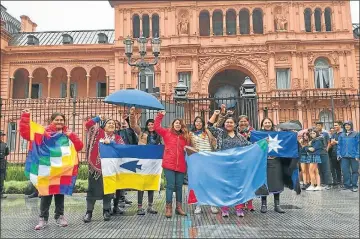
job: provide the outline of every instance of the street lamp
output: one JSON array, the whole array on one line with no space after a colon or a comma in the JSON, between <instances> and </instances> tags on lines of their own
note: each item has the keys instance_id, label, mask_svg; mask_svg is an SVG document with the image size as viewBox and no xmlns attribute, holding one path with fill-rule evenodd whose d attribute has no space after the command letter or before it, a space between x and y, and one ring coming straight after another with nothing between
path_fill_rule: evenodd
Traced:
<instances>
[{"instance_id":1,"label":"street lamp","mask_svg":"<svg viewBox=\"0 0 360 239\"><path fill-rule=\"evenodd\" d=\"M144 58L146 54L147 45L148 39L142 35L137 39L139 52L141 58L138 62L134 63L131 62L131 58L133 53L133 47L134 41L128 36L123 42L125 46L125 56L126 54L128 60L128 64L131 66L135 66L139 68L140 78L140 85L139 83L138 89L143 90L141 91L146 91L146 80L145 71L148 67L156 65L158 62L158 57L160 53L160 47L161 41L158 37L154 37L151 42L152 50L153 54L155 58L153 62L146 62ZM148 82L150 83L148 87L148 93L154 93L152 82Z\"/></svg>"}]
</instances>

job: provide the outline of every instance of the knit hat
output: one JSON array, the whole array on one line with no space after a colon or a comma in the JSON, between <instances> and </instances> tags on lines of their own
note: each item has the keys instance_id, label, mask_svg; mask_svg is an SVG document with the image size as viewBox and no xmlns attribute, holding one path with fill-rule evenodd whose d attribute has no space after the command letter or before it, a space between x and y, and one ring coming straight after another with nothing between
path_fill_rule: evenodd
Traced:
<instances>
[{"instance_id":1,"label":"knit hat","mask_svg":"<svg viewBox=\"0 0 360 239\"><path fill-rule=\"evenodd\" d=\"M104 129L106 125L109 121L112 121L112 119L107 119L103 121L100 121L99 126L100 124L100 128Z\"/></svg>"}]
</instances>

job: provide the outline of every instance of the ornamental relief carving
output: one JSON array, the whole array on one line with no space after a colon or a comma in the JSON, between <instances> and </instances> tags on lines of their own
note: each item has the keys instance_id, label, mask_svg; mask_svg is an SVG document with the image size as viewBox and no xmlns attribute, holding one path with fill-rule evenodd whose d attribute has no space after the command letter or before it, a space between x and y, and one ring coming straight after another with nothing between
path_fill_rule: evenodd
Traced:
<instances>
[{"instance_id":1,"label":"ornamental relief carving","mask_svg":"<svg viewBox=\"0 0 360 239\"><path fill-rule=\"evenodd\" d=\"M267 47L263 45L257 45L253 46L239 46L235 47L219 48L221 47L213 48L205 48L199 49L199 54L207 54L216 53L214 54L221 53L242 53L261 52L267 52Z\"/></svg>"},{"instance_id":2,"label":"ornamental relief carving","mask_svg":"<svg viewBox=\"0 0 360 239\"><path fill-rule=\"evenodd\" d=\"M195 54L197 53L197 49L191 48L173 48L175 49L171 49L171 54L174 55L189 54Z\"/></svg>"},{"instance_id":3,"label":"ornamental relief carving","mask_svg":"<svg viewBox=\"0 0 360 239\"><path fill-rule=\"evenodd\" d=\"M180 59L182 60L178 60L178 66L180 67L187 66L191 66L191 60L189 59Z\"/></svg>"},{"instance_id":4,"label":"ornamental relief carving","mask_svg":"<svg viewBox=\"0 0 360 239\"><path fill-rule=\"evenodd\" d=\"M288 56L278 56L276 59L277 62L287 63L288 61Z\"/></svg>"}]
</instances>

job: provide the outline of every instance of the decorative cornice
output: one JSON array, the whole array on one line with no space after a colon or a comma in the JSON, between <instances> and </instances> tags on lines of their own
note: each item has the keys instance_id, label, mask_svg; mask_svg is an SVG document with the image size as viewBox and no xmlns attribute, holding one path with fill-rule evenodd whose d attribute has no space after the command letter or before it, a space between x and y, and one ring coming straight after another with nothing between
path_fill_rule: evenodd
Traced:
<instances>
[{"instance_id":1,"label":"decorative cornice","mask_svg":"<svg viewBox=\"0 0 360 239\"><path fill-rule=\"evenodd\" d=\"M27 64L37 64L39 63L44 64L61 63L97 63L101 62L104 63L108 63L111 61L107 60L81 60L73 59L69 59L67 60L54 60L56 61L48 60L36 60L18 61L10 61L10 65Z\"/></svg>"}]
</instances>

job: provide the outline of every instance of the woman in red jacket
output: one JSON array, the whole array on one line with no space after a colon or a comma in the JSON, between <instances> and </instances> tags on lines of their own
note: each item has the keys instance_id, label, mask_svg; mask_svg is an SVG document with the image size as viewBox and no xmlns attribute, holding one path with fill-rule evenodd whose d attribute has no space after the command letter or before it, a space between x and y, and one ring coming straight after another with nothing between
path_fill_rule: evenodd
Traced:
<instances>
[{"instance_id":1,"label":"woman in red jacket","mask_svg":"<svg viewBox=\"0 0 360 239\"><path fill-rule=\"evenodd\" d=\"M65 125L65 118L64 114L58 113L53 113L51 116L51 122L45 129L42 139L45 143L50 136L61 133L67 136L74 146L76 151L80 151L83 147L83 143L76 134L68 130L68 129ZM39 230L44 228L48 226L49 209L52 201L53 195L49 195L47 196L41 196L40 209L40 219L38 225L36 225L35 230ZM66 227L68 224L64 216L64 194L54 194L55 206L55 216L56 224L61 227ZM24 110L21 116L20 125L20 133L21 137L30 142L30 110Z\"/></svg>"},{"instance_id":2,"label":"woman in red jacket","mask_svg":"<svg viewBox=\"0 0 360 239\"><path fill-rule=\"evenodd\" d=\"M165 111L161 111L157 116L154 123L154 129L163 139L165 147L162 164L164 171L167 184L166 189L166 209L165 216L169 218L172 216L172 197L174 189L176 193L176 208L175 213L181 215L186 216L186 214L182 208L182 187L184 180L184 175L186 171L186 165L184 147L190 144L190 137L188 131L182 119L175 119L172 123L170 129L166 129L161 127L161 122L165 114Z\"/></svg>"}]
</instances>

